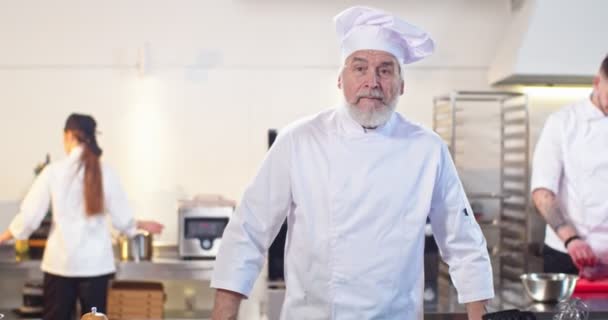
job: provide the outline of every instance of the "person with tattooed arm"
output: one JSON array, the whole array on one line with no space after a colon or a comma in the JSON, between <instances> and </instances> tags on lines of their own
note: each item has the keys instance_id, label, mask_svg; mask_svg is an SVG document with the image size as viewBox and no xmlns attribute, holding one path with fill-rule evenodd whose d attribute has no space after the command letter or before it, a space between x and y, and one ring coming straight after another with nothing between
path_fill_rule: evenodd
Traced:
<instances>
[{"instance_id":1,"label":"person with tattooed arm","mask_svg":"<svg viewBox=\"0 0 608 320\"><path fill-rule=\"evenodd\" d=\"M559 272L577 274L584 269L594 267L607 258L608 248L608 197L605 192L608 188L608 54L603 60L600 69L593 79L593 91L589 98L565 107L548 117L535 149L531 189L533 200L538 210L547 223L544 251L544 272Z\"/></svg>"}]
</instances>

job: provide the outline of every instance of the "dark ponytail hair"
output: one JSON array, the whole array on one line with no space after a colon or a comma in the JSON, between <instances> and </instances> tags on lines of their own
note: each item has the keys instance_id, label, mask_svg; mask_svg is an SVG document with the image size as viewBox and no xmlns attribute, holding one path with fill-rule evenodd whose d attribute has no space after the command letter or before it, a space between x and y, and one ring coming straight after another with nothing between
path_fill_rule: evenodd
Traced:
<instances>
[{"instance_id":1,"label":"dark ponytail hair","mask_svg":"<svg viewBox=\"0 0 608 320\"><path fill-rule=\"evenodd\" d=\"M602 62L600 69L604 76L608 78L608 55L606 55L606 56Z\"/></svg>"},{"instance_id":2,"label":"dark ponytail hair","mask_svg":"<svg viewBox=\"0 0 608 320\"><path fill-rule=\"evenodd\" d=\"M83 146L83 151L81 157L81 161L84 166L84 190L85 210L88 216L103 213L104 209L104 199L102 177L101 167L99 158L102 154L102 150L97 143L96 136L96 122L91 116L79 114L71 114L68 118L65 125L64 132L70 131L74 136Z\"/></svg>"}]
</instances>

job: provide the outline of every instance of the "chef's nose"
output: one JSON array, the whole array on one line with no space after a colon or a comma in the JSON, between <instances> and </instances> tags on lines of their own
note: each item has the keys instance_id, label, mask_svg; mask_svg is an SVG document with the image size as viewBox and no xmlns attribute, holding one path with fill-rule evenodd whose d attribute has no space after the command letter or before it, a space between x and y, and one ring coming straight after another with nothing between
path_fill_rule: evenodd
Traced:
<instances>
[{"instance_id":1,"label":"chef's nose","mask_svg":"<svg viewBox=\"0 0 608 320\"><path fill-rule=\"evenodd\" d=\"M377 73L375 72L368 72L365 77L365 83L366 87L373 88L378 88L379 86L379 77Z\"/></svg>"}]
</instances>

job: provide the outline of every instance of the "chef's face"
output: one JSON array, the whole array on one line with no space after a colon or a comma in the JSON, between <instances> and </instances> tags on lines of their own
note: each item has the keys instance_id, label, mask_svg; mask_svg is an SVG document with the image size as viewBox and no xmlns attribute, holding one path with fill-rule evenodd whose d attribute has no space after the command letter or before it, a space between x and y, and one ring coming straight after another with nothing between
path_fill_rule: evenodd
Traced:
<instances>
[{"instance_id":1,"label":"chef's face","mask_svg":"<svg viewBox=\"0 0 608 320\"><path fill-rule=\"evenodd\" d=\"M78 143L72 131L68 130L67 129L64 133L63 137L64 151L68 154L69 154L73 147Z\"/></svg>"},{"instance_id":2,"label":"chef's face","mask_svg":"<svg viewBox=\"0 0 608 320\"><path fill-rule=\"evenodd\" d=\"M594 91L594 103L604 114L608 116L608 76L602 72L595 76L593 83Z\"/></svg>"},{"instance_id":3,"label":"chef's face","mask_svg":"<svg viewBox=\"0 0 608 320\"><path fill-rule=\"evenodd\" d=\"M383 51L371 50L361 50L353 53L346 60L345 65L338 79L338 87L343 90L344 97L349 107L349 111L360 124L365 127L376 127L383 124L389 119L396 106L399 97L404 91L404 83L400 73L400 65L393 55Z\"/></svg>"}]
</instances>

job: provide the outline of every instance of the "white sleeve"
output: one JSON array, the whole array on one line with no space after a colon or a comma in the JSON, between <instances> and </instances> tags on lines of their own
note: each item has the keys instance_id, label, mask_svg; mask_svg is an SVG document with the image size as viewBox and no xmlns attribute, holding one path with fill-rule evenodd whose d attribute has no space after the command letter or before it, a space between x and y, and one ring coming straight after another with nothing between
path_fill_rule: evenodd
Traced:
<instances>
[{"instance_id":1,"label":"white sleeve","mask_svg":"<svg viewBox=\"0 0 608 320\"><path fill-rule=\"evenodd\" d=\"M29 190L21 205L19 213L14 217L9 226L9 230L15 239L27 239L40 225L49 209L51 201L50 178L50 167L47 166L36 178L33 184Z\"/></svg>"},{"instance_id":2,"label":"white sleeve","mask_svg":"<svg viewBox=\"0 0 608 320\"><path fill-rule=\"evenodd\" d=\"M458 176L456 169L446 146L442 145L440 166L438 171L432 198L431 211L429 216L434 236L442 258L449 266L449 272L453 283L458 293L458 301L462 303L490 299L494 297L492 268L485 240L480 228L475 219Z\"/></svg>"},{"instance_id":3,"label":"white sleeve","mask_svg":"<svg viewBox=\"0 0 608 320\"><path fill-rule=\"evenodd\" d=\"M104 199L106 212L109 213L113 227L119 231L131 236L136 233L136 221L134 218L133 213L128 201L127 195L122 186L118 177L111 168L104 166L103 170L104 180Z\"/></svg>"},{"instance_id":4,"label":"white sleeve","mask_svg":"<svg viewBox=\"0 0 608 320\"><path fill-rule=\"evenodd\" d=\"M559 190L559 186L563 168L563 161L561 131L562 130L560 120L556 115L551 115L547 120L536 145L533 160L533 168L531 182L531 191L541 188L547 189L557 194Z\"/></svg>"},{"instance_id":5,"label":"white sleeve","mask_svg":"<svg viewBox=\"0 0 608 320\"><path fill-rule=\"evenodd\" d=\"M231 218L222 236L220 249L214 267L214 272L211 283L211 287L237 292L248 297L264 263L266 254L269 247L279 231L292 203L290 175L291 138L289 133L283 135L279 135L269 151L252 183L246 190L239 206Z\"/></svg>"}]
</instances>

